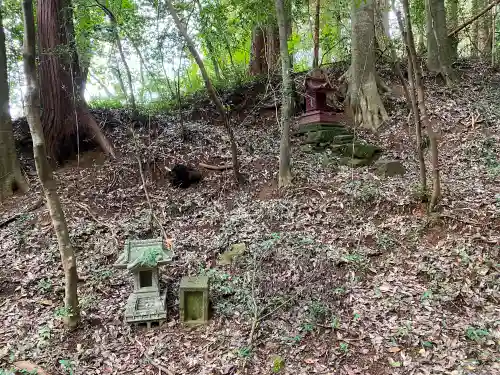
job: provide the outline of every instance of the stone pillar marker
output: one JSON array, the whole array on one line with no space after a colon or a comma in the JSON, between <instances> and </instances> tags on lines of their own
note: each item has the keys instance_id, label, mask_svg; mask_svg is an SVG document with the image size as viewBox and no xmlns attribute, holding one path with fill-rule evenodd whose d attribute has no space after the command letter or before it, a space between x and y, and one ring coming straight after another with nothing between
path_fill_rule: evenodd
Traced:
<instances>
[{"instance_id":1,"label":"stone pillar marker","mask_svg":"<svg viewBox=\"0 0 500 375\"><path fill-rule=\"evenodd\" d=\"M209 289L209 281L208 276L198 276L196 277L182 277L180 285L180 294L179 298L180 304L179 309L181 322L187 325L194 325L208 323Z\"/></svg>"},{"instance_id":2,"label":"stone pillar marker","mask_svg":"<svg viewBox=\"0 0 500 375\"><path fill-rule=\"evenodd\" d=\"M122 253L118 258L114 266L118 268L129 270L133 274L134 282L134 290L127 300L125 311L125 322L136 324L145 323L149 329L152 323L162 324L167 319L166 298L166 289L163 294L160 294L159 278L159 266L166 264L172 259L172 253L165 245L161 238L156 239L140 240L127 240Z\"/></svg>"}]
</instances>

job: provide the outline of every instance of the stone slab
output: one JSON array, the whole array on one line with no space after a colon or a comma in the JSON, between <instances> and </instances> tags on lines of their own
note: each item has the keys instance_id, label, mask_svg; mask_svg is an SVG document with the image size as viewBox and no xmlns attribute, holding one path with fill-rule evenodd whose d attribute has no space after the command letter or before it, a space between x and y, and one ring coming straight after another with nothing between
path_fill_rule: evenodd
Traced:
<instances>
[{"instance_id":1,"label":"stone slab","mask_svg":"<svg viewBox=\"0 0 500 375\"><path fill-rule=\"evenodd\" d=\"M180 284L179 309L180 315L180 319L183 324L190 325L204 324L204 323L208 322L209 288L209 278L206 276L199 276L195 277L183 277Z\"/></svg>"}]
</instances>

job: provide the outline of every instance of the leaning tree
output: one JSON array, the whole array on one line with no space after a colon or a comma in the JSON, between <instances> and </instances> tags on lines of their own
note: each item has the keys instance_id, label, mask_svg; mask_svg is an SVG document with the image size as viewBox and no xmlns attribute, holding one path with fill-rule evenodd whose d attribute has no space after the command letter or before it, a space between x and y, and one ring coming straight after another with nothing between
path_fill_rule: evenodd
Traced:
<instances>
[{"instance_id":1,"label":"leaning tree","mask_svg":"<svg viewBox=\"0 0 500 375\"><path fill-rule=\"evenodd\" d=\"M94 138L101 148L110 155L114 156L113 148L102 132L89 110L80 90L86 79L84 72L80 66L74 35L73 12L70 0L39 0L37 4L38 34L40 50L40 62L39 66L41 90L42 120L46 142L47 153L54 161L61 162L80 150L80 140L84 138Z\"/></svg>"},{"instance_id":2,"label":"leaning tree","mask_svg":"<svg viewBox=\"0 0 500 375\"><path fill-rule=\"evenodd\" d=\"M373 0L360 1L352 0L351 17L352 27L351 65L345 76L348 82L348 90L346 101L351 111L356 124L360 124L369 129L376 129L389 118L379 95L377 82L379 81L375 68L375 42L374 5Z\"/></svg>"},{"instance_id":3,"label":"leaning tree","mask_svg":"<svg viewBox=\"0 0 500 375\"><path fill-rule=\"evenodd\" d=\"M2 20L2 12L0 8L0 201L9 196L16 190L26 191L27 187L26 182L21 172L20 165L15 151L15 147L12 129L12 124L9 109L9 89L7 71L7 60L5 42L5 35Z\"/></svg>"}]
</instances>

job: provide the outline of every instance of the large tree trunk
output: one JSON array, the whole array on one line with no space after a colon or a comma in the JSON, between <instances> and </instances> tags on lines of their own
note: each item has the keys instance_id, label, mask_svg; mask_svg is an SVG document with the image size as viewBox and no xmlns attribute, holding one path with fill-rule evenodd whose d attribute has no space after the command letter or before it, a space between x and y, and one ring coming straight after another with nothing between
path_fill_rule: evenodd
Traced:
<instances>
[{"instance_id":1,"label":"large tree trunk","mask_svg":"<svg viewBox=\"0 0 500 375\"><path fill-rule=\"evenodd\" d=\"M284 0L276 0L275 3L279 29L280 45L280 51L282 70L282 80L283 84L282 93L281 133L279 172L279 187L283 187L289 185L292 179L290 168L290 148L289 133L293 107L293 83L291 73L291 67L290 56L288 50L288 32L287 19L285 9Z\"/></svg>"},{"instance_id":2,"label":"large tree trunk","mask_svg":"<svg viewBox=\"0 0 500 375\"><path fill-rule=\"evenodd\" d=\"M25 192L28 188L25 180L22 174L16 153L11 119L9 111L9 90L7 70L7 61L5 41L5 36L3 26L2 11L0 7L0 202L12 194L17 190Z\"/></svg>"},{"instance_id":3,"label":"large tree trunk","mask_svg":"<svg viewBox=\"0 0 500 375\"><path fill-rule=\"evenodd\" d=\"M250 75L254 76L262 74L267 71L267 65L265 59L265 45L264 32L261 26L258 25L254 27L252 33L252 37L251 50L250 57L249 70Z\"/></svg>"},{"instance_id":4,"label":"large tree trunk","mask_svg":"<svg viewBox=\"0 0 500 375\"><path fill-rule=\"evenodd\" d=\"M42 121L48 156L58 163L79 152L80 139L84 137L90 138L94 137L103 150L114 157L114 152L111 145L105 137L89 110L84 98L79 95L80 90L77 77L82 77L76 51L74 47L74 37L71 33L72 28L72 8L69 0L39 0L37 10L39 45L40 43L40 80L42 92L41 98L42 110Z\"/></svg>"},{"instance_id":5,"label":"large tree trunk","mask_svg":"<svg viewBox=\"0 0 500 375\"><path fill-rule=\"evenodd\" d=\"M449 82L454 79L454 73L451 65L452 61L451 56L451 52L446 23L446 14L444 0L426 0L427 30L427 63L428 69L432 72L440 74Z\"/></svg>"},{"instance_id":6,"label":"large tree trunk","mask_svg":"<svg viewBox=\"0 0 500 375\"><path fill-rule=\"evenodd\" d=\"M183 37L188 48L197 63L204 80L205 86L210 97L223 120L224 126L228 134L231 148L233 170L236 182L241 184L242 178L239 169L238 153L237 146L232 128L226 111L213 86L205 67L204 63L195 47L195 44L189 35L185 26L179 18L171 0L166 0L166 6L168 11L173 19L176 26L180 33Z\"/></svg>"},{"instance_id":7,"label":"large tree trunk","mask_svg":"<svg viewBox=\"0 0 500 375\"><path fill-rule=\"evenodd\" d=\"M40 119L40 112L39 91L36 76L35 53L35 31L32 0L23 0L24 28L24 70L27 84L26 103L26 114L29 125L33 143L34 156L36 169L45 195L47 205L57 239L65 276L65 295L64 300L65 306L64 323L69 328L75 328L80 321L80 314L77 291L77 283L78 279L75 255L70 240L67 225L58 195L56 183L53 177L51 168L46 155L43 132Z\"/></svg>"},{"instance_id":8,"label":"large tree trunk","mask_svg":"<svg viewBox=\"0 0 500 375\"><path fill-rule=\"evenodd\" d=\"M273 74L277 74L279 69L278 64L280 53L280 39L278 27L276 24L272 23L266 27L265 40L265 44L266 60L268 71L265 73Z\"/></svg>"},{"instance_id":9,"label":"large tree trunk","mask_svg":"<svg viewBox=\"0 0 500 375\"><path fill-rule=\"evenodd\" d=\"M378 91L376 74L374 60L374 36L375 32L374 19L374 9L373 0L368 0L360 2L353 0L352 3L351 15L352 25L352 49L351 65L349 70L346 74L349 84L346 101L351 111L356 124L360 124L367 128L376 129L385 121L389 119L381 99Z\"/></svg>"}]
</instances>

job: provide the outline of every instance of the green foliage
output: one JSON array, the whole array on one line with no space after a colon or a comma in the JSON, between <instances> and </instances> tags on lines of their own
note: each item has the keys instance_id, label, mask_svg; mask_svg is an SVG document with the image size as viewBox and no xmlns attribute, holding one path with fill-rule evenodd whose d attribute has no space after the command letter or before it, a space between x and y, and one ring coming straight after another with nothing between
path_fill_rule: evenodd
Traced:
<instances>
[{"instance_id":1,"label":"green foliage","mask_svg":"<svg viewBox=\"0 0 500 375\"><path fill-rule=\"evenodd\" d=\"M158 263L162 256L162 250L157 248L151 248L141 254L141 257L137 260L138 264L139 264L144 267L150 267L148 268L156 267Z\"/></svg>"},{"instance_id":2,"label":"green foliage","mask_svg":"<svg viewBox=\"0 0 500 375\"><path fill-rule=\"evenodd\" d=\"M49 292L51 291L53 287L52 282L48 279L43 278L38 281L37 288L41 291L45 292Z\"/></svg>"},{"instance_id":3,"label":"green foliage","mask_svg":"<svg viewBox=\"0 0 500 375\"><path fill-rule=\"evenodd\" d=\"M279 373L285 366L285 362L283 358L279 356L275 356L273 360L272 372L275 373Z\"/></svg>"},{"instance_id":4,"label":"green foliage","mask_svg":"<svg viewBox=\"0 0 500 375\"><path fill-rule=\"evenodd\" d=\"M59 360L59 363L63 369L65 374L72 375L74 375L74 371L75 371L74 365L70 360L66 359L61 359L63 360Z\"/></svg>"},{"instance_id":5,"label":"green foliage","mask_svg":"<svg viewBox=\"0 0 500 375\"><path fill-rule=\"evenodd\" d=\"M489 337L490 333L489 330L483 329L482 328L468 327L466 330L465 334L467 338L468 339L472 341L480 341L485 338Z\"/></svg>"}]
</instances>

